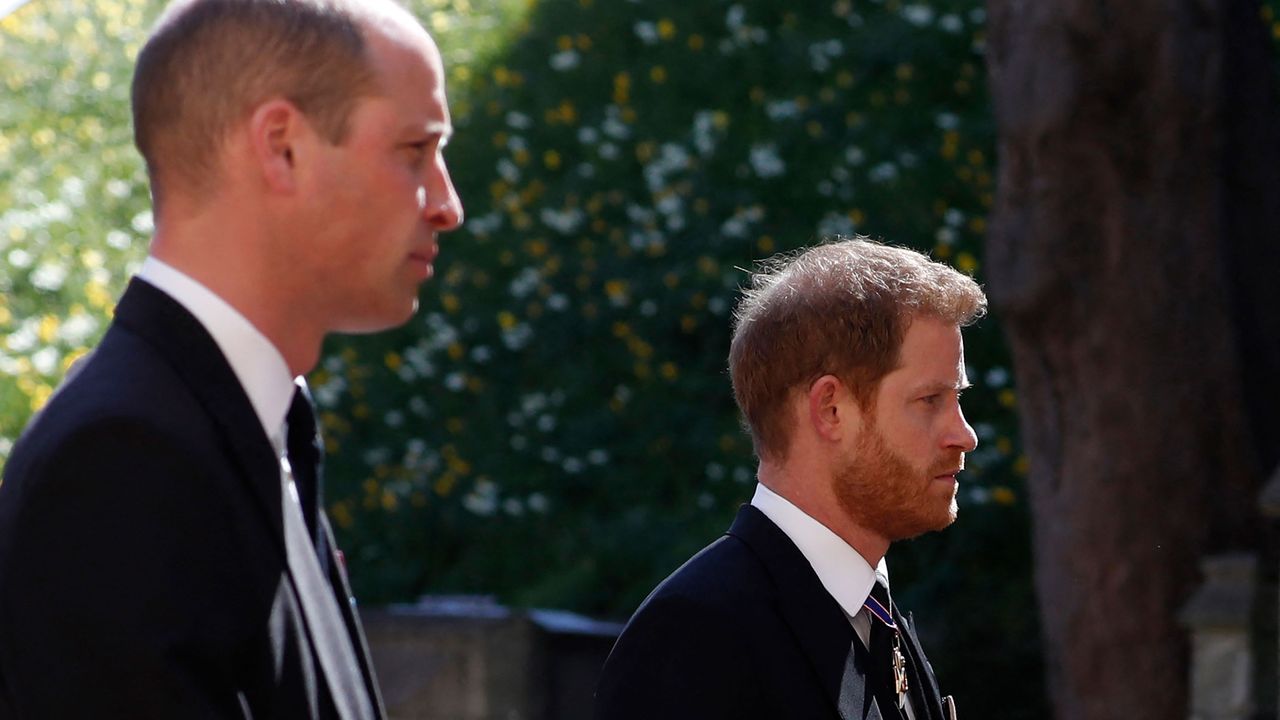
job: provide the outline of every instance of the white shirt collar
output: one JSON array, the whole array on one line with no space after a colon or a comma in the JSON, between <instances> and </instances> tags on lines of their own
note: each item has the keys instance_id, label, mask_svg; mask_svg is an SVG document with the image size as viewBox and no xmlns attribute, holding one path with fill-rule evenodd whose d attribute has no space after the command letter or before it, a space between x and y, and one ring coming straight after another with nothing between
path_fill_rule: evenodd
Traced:
<instances>
[{"instance_id":1,"label":"white shirt collar","mask_svg":"<svg viewBox=\"0 0 1280 720\"><path fill-rule=\"evenodd\" d=\"M882 576L887 586L888 580L887 565L883 557L874 570L864 557L828 528L764 485L759 483L750 503L762 512L789 537L812 566L821 583L850 618L856 616L863 606L878 575Z\"/></svg>"},{"instance_id":2,"label":"white shirt collar","mask_svg":"<svg viewBox=\"0 0 1280 720\"><path fill-rule=\"evenodd\" d=\"M210 334L228 362L250 401L267 437L275 443L279 440L285 418L291 403L295 387L286 362L277 348L235 308L196 280L158 259L148 256L137 274L140 278L169 295L195 317Z\"/></svg>"}]
</instances>

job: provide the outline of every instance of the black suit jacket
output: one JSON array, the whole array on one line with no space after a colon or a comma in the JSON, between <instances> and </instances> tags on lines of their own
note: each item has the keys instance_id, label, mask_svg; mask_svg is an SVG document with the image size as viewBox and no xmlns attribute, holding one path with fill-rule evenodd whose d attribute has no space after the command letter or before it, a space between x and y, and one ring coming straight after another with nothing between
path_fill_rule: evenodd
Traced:
<instances>
[{"instance_id":1,"label":"black suit jacket","mask_svg":"<svg viewBox=\"0 0 1280 720\"><path fill-rule=\"evenodd\" d=\"M861 720L880 717L879 710L865 685L866 654L838 603L831 597L794 543L758 509L744 505L728 532L692 558L656 588L628 622L606 662L597 689L596 717L600 720L751 719L824 719ZM933 675L906 618L899 618L928 678L926 708L917 708L917 720L942 718L941 703Z\"/></svg>"},{"instance_id":2,"label":"black suit jacket","mask_svg":"<svg viewBox=\"0 0 1280 720\"><path fill-rule=\"evenodd\" d=\"M223 355L202 325L173 299L145 282L134 280L117 306L115 319L98 348L75 370L14 446L0 490L0 718L327 718L336 715L312 652L296 589L287 573L278 461L248 399ZM379 717L383 714L361 630L333 550L328 524L322 512L311 514L315 536L358 654L364 679Z\"/></svg>"}]
</instances>

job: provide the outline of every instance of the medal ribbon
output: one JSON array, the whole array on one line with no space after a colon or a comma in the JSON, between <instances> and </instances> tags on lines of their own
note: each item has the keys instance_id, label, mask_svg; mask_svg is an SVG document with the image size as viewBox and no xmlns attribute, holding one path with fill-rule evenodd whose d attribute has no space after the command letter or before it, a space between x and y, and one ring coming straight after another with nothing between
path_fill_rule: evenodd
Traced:
<instances>
[{"instance_id":1,"label":"medal ribbon","mask_svg":"<svg viewBox=\"0 0 1280 720\"><path fill-rule=\"evenodd\" d=\"M875 597L869 595L863 605L878 619L889 628L897 632L896 624L890 611L883 606Z\"/></svg>"}]
</instances>

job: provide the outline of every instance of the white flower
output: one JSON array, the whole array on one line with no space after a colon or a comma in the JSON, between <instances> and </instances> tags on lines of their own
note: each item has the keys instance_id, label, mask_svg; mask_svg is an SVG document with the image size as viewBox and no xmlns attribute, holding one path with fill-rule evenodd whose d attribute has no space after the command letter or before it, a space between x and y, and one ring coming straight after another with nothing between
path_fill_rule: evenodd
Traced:
<instances>
[{"instance_id":1,"label":"white flower","mask_svg":"<svg viewBox=\"0 0 1280 720\"><path fill-rule=\"evenodd\" d=\"M449 390L455 392L459 392L466 388L466 379L465 374L460 371L456 371L447 375L444 379L444 386Z\"/></svg>"},{"instance_id":2,"label":"white flower","mask_svg":"<svg viewBox=\"0 0 1280 720\"><path fill-rule=\"evenodd\" d=\"M887 161L875 165L869 172L868 177L872 182L881 183L889 182L897 178L899 174L898 167L891 162Z\"/></svg>"},{"instance_id":3,"label":"white flower","mask_svg":"<svg viewBox=\"0 0 1280 720\"><path fill-rule=\"evenodd\" d=\"M538 269L531 267L525 267L513 278L509 285L509 293L514 297L518 299L522 299L528 296L537 288L541 281L541 275Z\"/></svg>"},{"instance_id":4,"label":"white flower","mask_svg":"<svg viewBox=\"0 0 1280 720\"><path fill-rule=\"evenodd\" d=\"M943 130L953 130L959 126L960 119L956 114L949 112L940 112L935 118L935 123L937 127Z\"/></svg>"},{"instance_id":5,"label":"white flower","mask_svg":"<svg viewBox=\"0 0 1280 720\"><path fill-rule=\"evenodd\" d=\"M949 208L944 214L944 222L948 225L954 227L959 227L964 223L965 217L962 211L954 208Z\"/></svg>"},{"instance_id":6,"label":"white flower","mask_svg":"<svg viewBox=\"0 0 1280 720\"><path fill-rule=\"evenodd\" d=\"M945 15L939 19L939 27L946 32L953 34L957 34L963 30L963 20L957 15L952 13Z\"/></svg>"},{"instance_id":7,"label":"white flower","mask_svg":"<svg viewBox=\"0 0 1280 720\"><path fill-rule=\"evenodd\" d=\"M767 103L765 107L766 114L771 120L776 121L795 118L799 115L798 104L792 100L779 100Z\"/></svg>"},{"instance_id":8,"label":"white flower","mask_svg":"<svg viewBox=\"0 0 1280 720\"><path fill-rule=\"evenodd\" d=\"M577 136L580 143L587 144L593 144L597 142L599 138L599 133L595 128L584 125L578 129Z\"/></svg>"},{"instance_id":9,"label":"white flower","mask_svg":"<svg viewBox=\"0 0 1280 720\"><path fill-rule=\"evenodd\" d=\"M585 469L585 465L582 460L575 457L566 457L562 464L562 467L565 472L571 474L579 474Z\"/></svg>"},{"instance_id":10,"label":"white flower","mask_svg":"<svg viewBox=\"0 0 1280 720\"><path fill-rule=\"evenodd\" d=\"M58 336L65 342L72 345L79 345L84 343L92 333L96 331L99 326L99 321L94 317L86 313L73 315L59 327Z\"/></svg>"},{"instance_id":11,"label":"white flower","mask_svg":"<svg viewBox=\"0 0 1280 720\"><path fill-rule=\"evenodd\" d=\"M43 262L33 272L30 279L33 285L39 289L52 292L60 289L65 281L68 273L67 268L62 264L51 262Z\"/></svg>"},{"instance_id":12,"label":"white flower","mask_svg":"<svg viewBox=\"0 0 1280 720\"><path fill-rule=\"evenodd\" d=\"M786 170L786 164L779 155L775 143L756 144L751 148L749 158L752 168L758 177L766 179L784 174Z\"/></svg>"},{"instance_id":13,"label":"white flower","mask_svg":"<svg viewBox=\"0 0 1280 720\"><path fill-rule=\"evenodd\" d=\"M498 504L498 488L492 481L482 480L477 482L473 490L464 497L462 503L465 508L475 514L485 516L491 515L496 511Z\"/></svg>"},{"instance_id":14,"label":"white flower","mask_svg":"<svg viewBox=\"0 0 1280 720\"><path fill-rule=\"evenodd\" d=\"M131 236L124 232L119 230L111 230L106 235L106 241L109 246L117 250L125 250L131 245L132 241Z\"/></svg>"},{"instance_id":15,"label":"white flower","mask_svg":"<svg viewBox=\"0 0 1280 720\"><path fill-rule=\"evenodd\" d=\"M650 21L638 21L633 26L633 31L638 38L649 46L659 41L659 35L656 24Z\"/></svg>"},{"instance_id":16,"label":"white flower","mask_svg":"<svg viewBox=\"0 0 1280 720\"><path fill-rule=\"evenodd\" d=\"M31 253L24 249L20 248L16 248L8 253L8 259L9 263L13 268L24 269L30 266L34 259Z\"/></svg>"},{"instance_id":17,"label":"white flower","mask_svg":"<svg viewBox=\"0 0 1280 720\"><path fill-rule=\"evenodd\" d=\"M593 449L587 453L587 461L592 464L598 466L607 464L610 458L608 451L603 449Z\"/></svg>"},{"instance_id":18,"label":"white flower","mask_svg":"<svg viewBox=\"0 0 1280 720\"><path fill-rule=\"evenodd\" d=\"M573 208L557 211L550 208L543 208L540 214L540 218L544 224L563 235L572 235L579 229L585 219L585 215L581 210Z\"/></svg>"},{"instance_id":19,"label":"white flower","mask_svg":"<svg viewBox=\"0 0 1280 720\"><path fill-rule=\"evenodd\" d=\"M907 5L902 8L901 13L904 19L916 26L923 26L928 24L933 20L934 12L932 8L926 5L915 4L913 5Z\"/></svg>"},{"instance_id":20,"label":"white flower","mask_svg":"<svg viewBox=\"0 0 1280 720\"><path fill-rule=\"evenodd\" d=\"M39 373L46 376L51 375L56 371L60 355L57 349L53 347L47 346L37 351L29 357L35 370Z\"/></svg>"},{"instance_id":21,"label":"white flower","mask_svg":"<svg viewBox=\"0 0 1280 720\"><path fill-rule=\"evenodd\" d=\"M510 159L505 157L498 160L496 168L499 176L505 181L510 184L514 184L519 181L521 174L519 167ZM475 225L473 221L470 225Z\"/></svg>"},{"instance_id":22,"label":"white flower","mask_svg":"<svg viewBox=\"0 0 1280 720\"><path fill-rule=\"evenodd\" d=\"M850 236L854 234L856 229L851 219L843 213L829 212L818 222L817 232L820 237L843 236Z\"/></svg>"},{"instance_id":23,"label":"white flower","mask_svg":"<svg viewBox=\"0 0 1280 720\"><path fill-rule=\"evenodd\" d=\"M549 508L549 502L546 496L538 491L528 496L526 503L530 511L540 514L545 513Z\"/></svg>"},{"instance_id":24,"label":"white flower","mask_svg":"<svg viewBox=\"0 0 1280 720\"><path fill-rule=\"evenodd\" d=\"M531 124L531 118L526 114L515 111L510 111L505 115L505 120L508 126L517 129L527 129Z\"/></svg>"},{"instance_id":25,"label":"white flower","mask_svg":"<svg viewBox=\"0 0 1280 720\"><path fill-rule=\"evenodd\" d=\"M1009 376L1008 371L1002 367L994 367L988 371L985 377L987 385L998 388L1002 387L1008 382Z\"/></svg>"},{"instance_id":26,"label":"white flower","mask_svg":"<svg viewBox=\"0 0 1280 720\"><path fill-rule=\"evenodd\" d=\"M152 233L154 229L154 220L150 210L145 210L135 215L131 221L131 226L135 232L145 235Z\"/></svg>"},{"instance_id":27,"label":"white flower","mask_svg":"<svg viewBox=\"0 0 1280 720\"><path fill-rule=\"evenodd\" d=\"M862 164L865 160L865 154L863 150L856 146L849 146L845 151L845 162L850 165L855 166Z\"/></svg>"},{"instance_id":28,"label":"white flower","mask_svg":"<svg viewBox=\"0 0 1280 720\"><path fill-rule=\"evenodd\" d=\"M742 5L735 4L730 7L726 14L726 26L731 30L737 30L743 26L745 19L745 10Z\"/></svg>"},{"instance_id":29,"label":"white flower","mask_svg":"<svg viewBox=\"0 0 1280 720\"><path fill-rule=\"evenodd\" d=\"M117 199L122 199L129 195L131 188L130 184L118 178L114 178L106 182L104 188L107 194Z\"/></svg>"},{"instance_id":30,"label":"white flower","mask_svg":"<svg viewBox=\"0 0 1280 720\"><path fill-rule=\"evenodd\" d=\"M574 50L570 49L555 54L550 59L549 63L553 70L562 72L579 66L580 55Z\"/></svg>"}]
</instances>

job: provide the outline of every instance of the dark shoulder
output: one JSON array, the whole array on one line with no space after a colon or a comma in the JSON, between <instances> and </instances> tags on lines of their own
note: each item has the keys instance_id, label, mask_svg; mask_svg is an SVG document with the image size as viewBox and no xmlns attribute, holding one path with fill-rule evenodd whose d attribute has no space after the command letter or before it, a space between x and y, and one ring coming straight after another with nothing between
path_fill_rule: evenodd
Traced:
<instances>
[{"instance_id":1,"label":"dark shoulder","mask_svg":"<svg viewBox=\"0 0 1280 720\"><path fill-rule=\"evenodd\" d=\"M760 603L773 594L772 581L767 571L750 547L739 538L726 533L693 556L656 587L637 612L643 611L646 606L659 599L673 600L678 599L719 611L729 610L735 612Z\"/></svg>"},{"instance_id":2,"label":"dark shoulder","mask_svg":"<svg viewBox=\"0 0 1280 720\"><path fill-rule=\"evenodd\" d=\"M92 353L75 365L42 410L33 417L15 445L5 468L5 481L32 471L47 461L74 452L78 443L89 441L104 433L152 431L157 441L165 439L197 438L208 431L208 421L194 396L172 366L144 340L114 324L101 343Z\"/></svg>"}]
</instances>

